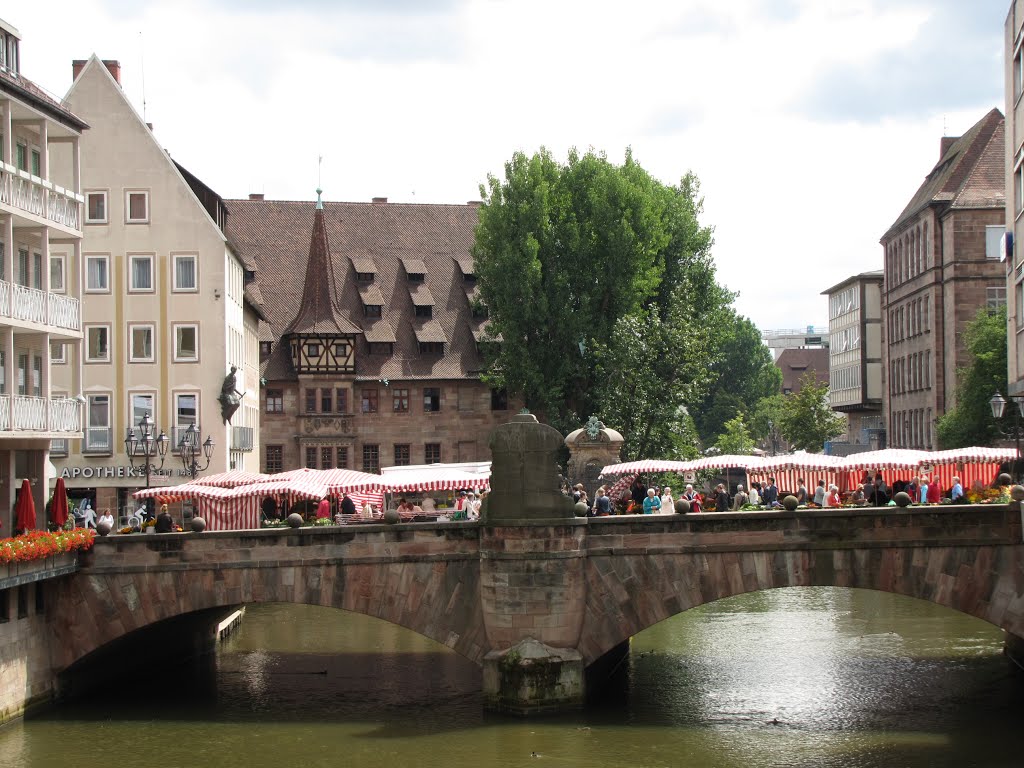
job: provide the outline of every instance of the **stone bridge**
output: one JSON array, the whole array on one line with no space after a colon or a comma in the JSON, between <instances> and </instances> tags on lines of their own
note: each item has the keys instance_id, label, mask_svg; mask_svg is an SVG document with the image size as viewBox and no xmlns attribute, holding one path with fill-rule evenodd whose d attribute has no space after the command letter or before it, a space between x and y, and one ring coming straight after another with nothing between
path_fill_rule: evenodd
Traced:
<instances>
[{"instance_id":1,"label":"stone bridge","mask_svg":"<svg viewBox=\"0 0 1024 768\"><path fill-rule=\"evenodd\" d=\"M926 600L979 618L1024 638L1024 548L1019 505L1004 505L672 515L384 525L123 536L98 539L94 550L82 556L78 573L66 577L47 613L53 634L51 662L57 674L101 648L133 632L185 614L260 602L292 602L327 606L378 617L434 639L484 667L485 697L491 708L527 712L579 704L584 693L583 670L606 660L636 633L689 608L740 593L791 586L835 586L874 589Z\"/></svg>"}]
</instances>

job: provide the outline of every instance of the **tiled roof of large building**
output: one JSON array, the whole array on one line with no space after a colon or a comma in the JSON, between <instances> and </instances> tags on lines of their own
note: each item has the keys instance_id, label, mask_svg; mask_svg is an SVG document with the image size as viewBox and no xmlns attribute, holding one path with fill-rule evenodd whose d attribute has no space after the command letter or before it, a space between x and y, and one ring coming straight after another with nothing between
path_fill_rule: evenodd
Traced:
<instances>
[{"instance_id":1,"label":"tiled roof of large building","mask_svg":"<svg viewBox=\"0 0 1024 768\"><path fill-rule=\"evenodd\" d=\"M32 81L19 74L15 74L4 68L0 68L0 91L9 93L15 97L27 101L46 113L56 121L80 132L88 128L88 124L71 112L62 101L51 95Z\"/></svg>"},{"instance_id":2,"label":"tiled roof of large building","mask_svg":"<svg viewBox=\"0 0 1024 768\"><path fill-rule=\"evenodd\" d=\"M475 377L482 364L475 338L484 320L473 317L466 288L472 284L472 258L470 254L478 210L473 205L421 205L325 202L323 210L324 241L334 278L325 269L320 281L333 280L337 320L351 325L362 338L357 343L356 376L367 379L451 379ZM306 316L304 293L312 293L321 306L317 287L306 288L310 253L315 250L313 202L261 200L228 200L228 234L235 247L253 264L272 338L277 342L296 318ZM295 379L287 345L276 343L262 373L267 380ZM393 354L370 354L368 342L393 343ZM443 344L443 351L420 353L420 343ZM380 301L380 317L367 316L363 307ZM267 339L267 327L262 327L260 339Z\"/></svg>"},{"instance_id":3,"label":"tiled roof of large building","mask_svg":"<svg viewBox=\"0 0 1024 768\"><path fill-rule=\"evenodd\" d=\"M1005 200L1004 117L998 109L994 108L958 139L952 140L939 160L895 222L882 237L883 242L899 231L922 210L934 204L947 208L1003 207Z\"/></svg>"}]
</instances>

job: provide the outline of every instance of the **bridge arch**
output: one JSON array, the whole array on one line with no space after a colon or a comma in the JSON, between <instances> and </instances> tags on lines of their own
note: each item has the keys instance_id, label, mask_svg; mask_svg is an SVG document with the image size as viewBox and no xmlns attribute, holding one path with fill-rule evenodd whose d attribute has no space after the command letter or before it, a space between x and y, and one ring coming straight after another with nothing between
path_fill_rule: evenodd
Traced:
<instances>
[{"instance_id":1,"label":"bridge arch","mask_svg":"<svg viewBox=\"0 0 1024 768\"><path fill-rule=\"evenodd\" d=\"M919 598L981 619L1020 637L1024 637L1022 593L1024 570L1020 546L995 546L813 549L613 555L591 553L587 565L587 604L579 649L587 666L634 635L670 617L703 604L745 593L794 586L855 587Z\"/></svg>"}]
</instances>

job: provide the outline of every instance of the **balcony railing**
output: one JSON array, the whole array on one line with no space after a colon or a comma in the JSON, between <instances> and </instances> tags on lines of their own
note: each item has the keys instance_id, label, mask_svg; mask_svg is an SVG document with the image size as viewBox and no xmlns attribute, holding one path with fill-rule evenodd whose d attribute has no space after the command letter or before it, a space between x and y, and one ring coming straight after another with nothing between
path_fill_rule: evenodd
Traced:
<instances>
[{"instance_id":1,"label":"balcony railing","mask_svg":"<svg viewBox=\"0 0 1024 768\"><path fill-rule=\"evenodd\" d=\"M238 451L252 451L254 448L254 428L242 426L233 426L231 430L231 450Z\"/></svg>"},{"instance_id":2,"label":"balcony railing","mask_svg":"<svg viewBox=\"0 0 1024 768\"><path fill-rule=\"evenodd\" d=\"M50 441L50 447L49 452L51 457L67 457L69 454L69 440L65 438L61 439L54 439Z\"/></svg>"},{"instance_id":3,"label":"balcony railing","mask_svg":"<svg viewBox=\"0 0 1024 768\"><path fill-rule=\"evenodd\" d=\"M181 441L188 431L189 425L188 424L174 427L172 431L172 443L169 447L170 452L179 453ZM200 437L201 430L198 422L195 427L194 437L198 440L197 447L200 447L202 441Z\"/></svg>"},{"instance_id":4,"label":"balcony railing","mask_svg":"<svg viewBox=\"0 0 1024 768\"><path fill-rule=\"evenodd\" d=\"M98 454L109 455L113 453L112 430L110 427L87 427L84 431L84 438L82 448L82 452L86 454Z\"/></svg>"},{"instance_id":5,"label":"balcony railing","mask_svg":"<svg viewBox=\"0 0 1024 768\"><path fill-rule=\"evenodd\" d=\"M80 195L32 175L9 164L0 162L0 204L4 204L75 231L81 232L81 211L84 198Z\"/></svg>"},{"instance_id":6,"label":"balcony railing","mask_svg":"<svg viewBox=\"0 0 1024 768\"><path fill-rule=\"evenodd\" d=\"M0 431L71 432L81 432L81 408L78 402L67 398L48 399L39 397L0 395Z\"/></svg>"},{"instance_id":7,"label":"balcony railing","mask_svg":"<svg viewBox=\"0 0 1024 768\"><path fill-rule=\"evenodd\" d=\"M81 330L80 302L76 298L59 294L49 293L36 289L0 280L0 317L3 317L76 331Z\"/></svg>"}]
</instances>

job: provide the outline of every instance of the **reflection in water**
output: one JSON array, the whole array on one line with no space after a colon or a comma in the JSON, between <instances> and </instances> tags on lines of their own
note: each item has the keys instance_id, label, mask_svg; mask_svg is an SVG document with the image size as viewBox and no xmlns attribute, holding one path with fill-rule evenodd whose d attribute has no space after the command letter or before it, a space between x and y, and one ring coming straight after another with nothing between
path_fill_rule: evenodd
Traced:
<instances>
[{"instance_id":1,"label":"reflection in water","mask_svg":"<svg viewBox=\"0 0 1024 768\"><path fill-rule=\"evenodd\" d=\"M153 678L137 680L0 731L0 767L11 766L91 766L335 766L342 764L387 768L402 766L691 766L695 768L778 766L828 768L1020 766L1014 736L1024 711L1023 678L1001 657L1002 633L976 620L918 601L859 590L804 588L749 594L698 608L664 622L634 638L631 656L605 693L581 713L528 722L483 714L479 668L429 640L376 620L321 608L287 605L249 606L241 627L216 655L188 669L154 670Z\"/></svg>"}]
</instances>

